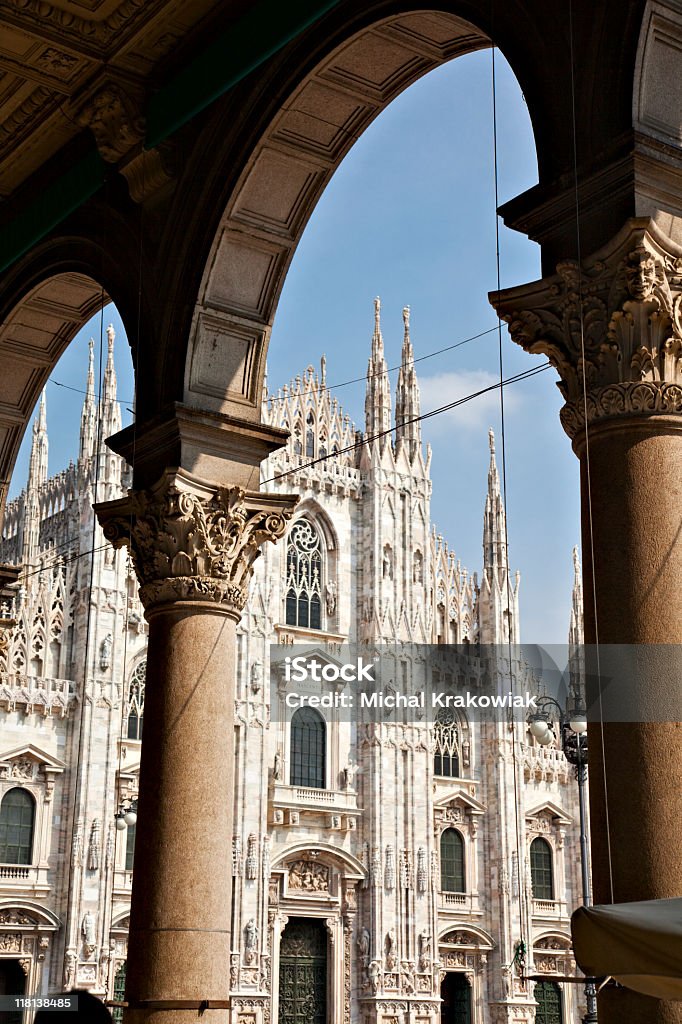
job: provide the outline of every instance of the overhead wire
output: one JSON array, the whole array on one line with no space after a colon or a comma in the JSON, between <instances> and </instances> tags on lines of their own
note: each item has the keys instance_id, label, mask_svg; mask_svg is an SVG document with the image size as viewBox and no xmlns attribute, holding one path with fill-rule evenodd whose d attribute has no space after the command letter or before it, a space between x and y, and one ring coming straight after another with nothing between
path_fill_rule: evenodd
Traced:
<instances>
[{"instance_id":1,"label":"overhead wire","mask_svg":"<svg viewBox=\"0 0 682 1024\"><path fill-rule=\"evenodd\" d=\"M302 471L322 462L328 463L339 456L359 449L395 431L395 426L372 435L359 435L355 442L325 456L321 456L262 481L263 485ZM490 385L408 420L404 421L404 425L427 420L443 414L499 388L501 383L497 382ZM46 562L23 576L24 580L51 570L62 564L68 564L107 548L110 544L106 543L71 555L60 555L51 562ZM548 361L511 376L502 382L503 387L529 379L551 368L551 363ZM70 546L69 541L55 550ZM273 456L277 458L278 452Z\"/></svg>"},{"instance_id":2,"label":"overhead wire","mask_svg":"<svg viewBox=\"0 0 682 1024\"><path fill-rule=\"evenodd\" d=\"M459 348L481 338L494 333L499 329L494 326L457 342L425 354L407 361L406 365L411 366ZM401 363L384 370L332 384L325 384L325 390L332 391L357 383L362 383L374 377L400 370L403 364ZM67 389L80 394L87 394L84 390L49 377L49 382L58 387ZM286 401L288 396L268 395L268 402ZM134 404L135 399L130 400L117 398L116 401L123 405Z\"/></svg>"},{"instance_id":3,"label":"overhead wire","mask_svg":"<svg viewBox=\"0 0 682 1024\"><path fill-rule=\"evenodd\" d=\"M501 443L502 499L504 514L504 538L506 562L506 580L508 619L507 640L510 686L514 691L515 682L514 663L512 645L512 630L515 620L512 616L512 600L510 570L508 526L505 405L503 384L504 376L502 321L497 310L497 325ZM520 787L517 752L516 723L511 715L508 722L512 735L512 765L514 785L514 815L519 905L525 912L520 921L521 932L519 941L514 948L513 962L523 975L527 944L523 935L530 924L527 890L525 875L526 868L519 810ZM496 75L495 54L496 48L493 41L491 52L491 80L492 102L494 203L496 288L498 300L501 290L501 273L499 207L499 178Z\"/></svg>"},{"instance_id":4,"label":"overhead wire","mask_svg":"<svg viewBox=\"0 0 682 1024\"><path fill-rule=\"evenodd\" d=\"M594 529L593 524L589 426L588 422L587 367L584 322L580 216L580 201L578 179L577 119L576 108L575 61L573 30L573 9L572 0L568 0L569 28L569 46L571 81L571 115L576 239L578 304L579 315L583 409L585 446L586 505L589 534L595 643L595 653L598 682L598 697L600 721L600 735L602 751L602 771L604 791L605 830L611 903L615 901L612 859L611 828L610 824L601 679L599 632L595 559Z\"/></svg>"}]
</instances>

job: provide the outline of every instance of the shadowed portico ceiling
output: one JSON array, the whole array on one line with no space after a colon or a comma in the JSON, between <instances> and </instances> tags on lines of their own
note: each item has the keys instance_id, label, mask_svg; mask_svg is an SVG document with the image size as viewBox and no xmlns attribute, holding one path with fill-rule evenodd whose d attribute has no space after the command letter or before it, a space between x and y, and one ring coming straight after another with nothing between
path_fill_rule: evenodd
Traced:
<instances>
[{"instance_id":1,"label":"shadowed portico ceiling","mask_svg":"<svg viewBox=\"0 0 682 1024\"><path fill-rule=\"evenodd\" d=\"M97 96L105 85L132 97L145 92L159 65L188 44L189 38L207 28L211 12L226 6L221 0L23 0L1 0L0 5L0 196L4 199L13 193L28 177L83 130L97 106Z\"/></svg>"}]
</instances>

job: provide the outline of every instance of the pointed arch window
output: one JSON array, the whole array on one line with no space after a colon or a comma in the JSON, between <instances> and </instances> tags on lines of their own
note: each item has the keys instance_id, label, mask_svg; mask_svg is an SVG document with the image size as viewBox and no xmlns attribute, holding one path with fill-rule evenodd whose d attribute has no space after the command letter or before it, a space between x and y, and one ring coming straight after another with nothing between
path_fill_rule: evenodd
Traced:
<instances>
[{"instance_id":1,"label":"pointed arch window","mask_svg":"<svg viewBox=\"0 0 682 1024\"><path fill-rule=\"evenodd\" d=\"M540 900L554 900L552 851L548 842L540 836L532 841L530 848L530 862L532 889L534 898Z\"/></svg>"},{"instance_id":2,"label":"pointed arch window","mask_svg":"<svg viewBox=\"0 0 682 1024\"><path fill-rule=\"evenodd\" d=\"M127 701L128 708L127 729L127 739L142 740L142 732L145 692L146 672L147 664L145 659L137 665L129 682Z\"/></svg>"},{"instance_id":3,"label":"pointed arch window","mask_svg":"<svg viewBox=\"0 0 682 1024\"><path fill-rule=\"evenodd\" d=\"M460 740L457 722L452 711L446 708L441 708L437 714L434 727L434 775L442 777L458 778L460 771Z\"/></svg>"},{"instance_id":4,"label":"pointed arch window","mask_svg":"<svg viewBox=\"0 0 682 1024\"><path fill-rule=\"evenodd\" d=\"M22 865L31 864L35 816L35 802L31 794L21 787L14 787L6 792L0 805L0 863Z\"/></svg>"},{"instance_id":5,"label":"pointed arch window","mask_svg":"<svg viewBox=\"0 0 682 1024\"><path fill-rule=\"evenodd\" d=\"M441 881L441 890L445 892L456 892L460 893L465 891L464 862L464 842L461 833L453 828L448 828L441 834L440 851Z\"/></svg>"},{"instance_id":6,"label":"pointed arch window","mask_svg":"<svg viewBox=\"0 0 682 1024\"><path fill-rule=\"evenodd\" d=\"M304 707L297 710L292 717L291 723L290 774L290 785L321 789L326 787L326 729L324 719L315 709Z\"/></svg>"},{"instance_id":7,"label":"pointed arch window","mask_svg":"<svg viewBox=\"0 0 682 1024\"><path fill-rule=\"evenodd\" d=\"M287 546L286 567L287 575L286 612L286 624L306 628L321 629L322 560L320 534L308 519L301 519L292 527Z\"/></svg>"}]
</instances>

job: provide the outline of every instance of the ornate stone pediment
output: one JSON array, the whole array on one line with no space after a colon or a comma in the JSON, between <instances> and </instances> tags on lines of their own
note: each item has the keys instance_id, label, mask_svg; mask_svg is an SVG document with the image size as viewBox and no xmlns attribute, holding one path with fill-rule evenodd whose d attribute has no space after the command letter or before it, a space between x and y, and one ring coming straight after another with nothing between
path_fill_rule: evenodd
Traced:
<instances>
[{"instance_id":1,"label":"ornate stone pediment","mask_svg":"<svg viewBox=\"0 0 682 1024\"><path fill-rule=\"evenodd\" d=\"M547 801L526 812L526 823L528 830L540 832L551 832L558 828L564 828L574 820L569 816L556 804L551 801Z\"/></svg>"},{"instance_id":2,"label":"ornate stone pediment","mask_svg":"<svg viewBox=\"0 0 682 1024\"><path fill-rule=\"evenodd\" d=\"M55 776L62 773L65 768L64 763L31 744L27 744L3 755L0 761L0 780L15 780L19 783L45 782L46 788L46 799L50 800L54 788Z\"/></svg>"}]
</instances>

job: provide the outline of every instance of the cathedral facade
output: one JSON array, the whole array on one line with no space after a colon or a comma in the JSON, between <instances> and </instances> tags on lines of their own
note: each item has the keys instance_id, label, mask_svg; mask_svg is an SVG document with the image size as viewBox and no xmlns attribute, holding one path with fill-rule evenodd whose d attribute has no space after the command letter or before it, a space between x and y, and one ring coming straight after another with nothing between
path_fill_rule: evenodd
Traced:
<instances>
[{"instance_id":1,"label":"cathedral facade","mask_svg":"<svg viewBox=\"0 0 682 1024\"><path fill-rule=\"evenodd\" d=\"M301 495L285 539L262 549L238 632L231 958L225 965L233 1024L530 1024L570 1024L584 1013L582 987L554 980L576 972L570 944L569 914L581 902L577 789L572 770L557 745L540 746L518 721L478 721L450 708L425 716L390 713L366 721L338 710L343 684L322 681L315 694L330 697L329 707L299 706L273 652L305 649L333 668L346 648L392 651L394 679L409 683L416 652L458 646L476 673L480 651L519 644L519 577L508 565L505 518L492 431L480 575L466 571L430 520L430 450L421 443L419 390L406 308L397 393L391 394L377 299L367 378L364 431L358 432L327 386L325 360L263 400L263 420L290 432L289 442L260 467L264 489ZM135 852L137 791L144 718L146 625L127 553L112 549L95 522L91 504L120 497L129 485L128 468L103 442L120 428L112 332L101 397L97 400L91 347L77 461L52 479L47 474L48 431L44 397L35 422L28 486L7 508L0 561L23 566L1 614L14 624L0 653L0 967L1 991L33 994L80 987L119 1003L124 1000L129 910ZM582 608L577 565L570 639L580 639Z\"/></svg>"}]
</instances>

